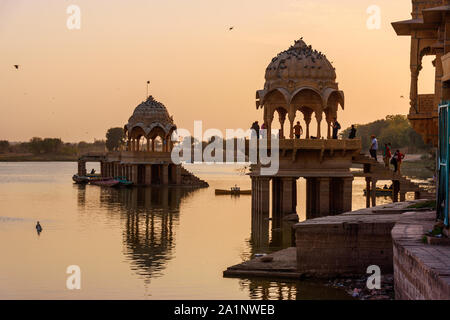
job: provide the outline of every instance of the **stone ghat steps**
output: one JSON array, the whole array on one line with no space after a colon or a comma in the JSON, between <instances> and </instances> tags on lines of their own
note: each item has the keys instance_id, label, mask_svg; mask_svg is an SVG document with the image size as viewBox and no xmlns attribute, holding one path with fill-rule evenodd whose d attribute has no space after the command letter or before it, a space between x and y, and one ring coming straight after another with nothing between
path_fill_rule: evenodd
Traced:
<instances>
[{"instance_id":1,"label":"stone ghat steps","mask_svg":"<svg viewBox=\"0 0 450 320\"><path fill-rule=\"evenodd\" d=\"M404 192L421 192L421 198L432 199L434 198L434 195L420 186L420 185L414 182L402 175L394 172L390 169L386 168L383 163L378 162L372 158L364 154L360 154L353 157L353 163L357 164L370 165L370 172L360 172L354 173L354 176L374 178L378 180L394 180L399 181L401 186L400 189Z\"/></svg>"},{"instance_id":2,"label":"stone ghat steps","mask_svg":"<svg viewBox=\"0 0 450 320\"><path fill-rule=\"evenodd\" d=\"M207 182L201 179L194 175L194 174L183 167L181 165L181 181L182 185L190 185L195 186L208 187L209 185Z\"/></svg>"}]
</instances>

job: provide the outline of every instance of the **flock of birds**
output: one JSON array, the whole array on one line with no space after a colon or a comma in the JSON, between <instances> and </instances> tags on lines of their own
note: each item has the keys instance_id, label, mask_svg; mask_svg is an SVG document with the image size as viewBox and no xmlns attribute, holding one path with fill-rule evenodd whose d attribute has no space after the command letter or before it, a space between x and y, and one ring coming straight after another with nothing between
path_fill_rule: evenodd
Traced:
<instances>
[{"instance_id":1,"label":"flock of birds","mask_svg":"<svg viewBox=\"0 0 450 320\"><path fill-rule=\"evenodd\" d=\"M280 60L279 66L273 66L269 65L267 70L286 69L287 67L284 63L288 60L292 59L294 56L297 60L310 59L312 63L316 63L317 60L321 60L326 59L326 55L319 51L312 49L311 45L307 46L303 41L303 37L298 40L288 49L280 53L272 59L272 64ZM289 55L285 59L280 57L287 55L285 54ZM318 66L318 69L321 69L321 66ZM305 68L309 68L306 65Z\"/></svg>"}]
</instances>

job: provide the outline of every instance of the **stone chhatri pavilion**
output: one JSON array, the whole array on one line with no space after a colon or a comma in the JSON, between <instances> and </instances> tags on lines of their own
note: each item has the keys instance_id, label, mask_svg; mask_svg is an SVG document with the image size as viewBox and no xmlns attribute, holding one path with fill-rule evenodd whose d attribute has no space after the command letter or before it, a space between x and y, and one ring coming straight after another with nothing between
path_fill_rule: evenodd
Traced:
<instances>
[{"instance_id":1,"label":"stone chhatri pavilion","mask_svg":"<svg viewBox=\"0 0 450 320\"><path fill-rule=\"evenodd\" d=\"M300 38L295 44L272 59L266 70L264 89L256 92L256 107L264 110L263 118L269 131L272 127L275 112L278 113L280 123L279 160L279 172L272 176L266 176L261 173L262 164L251 165L252 191L252 220L257 225L261 225L260 221L266 221L271 212L273 225L278 225L283 217L295 213L297 205L297 179L306 178L306 214L308 219L320 216L338 214L352 210L352 186L353 176L351 171L352 157L361 151L361 143L360 139L346 140L331 139L331 124L337 116L338 106L344 107L344 93L338 88L335 69L325 55L309 46ZM301 112L306 125L306 139L294 139L293 127L296 120L297 111ZM317 123L316 140L310 136L310 124L313 113ZM328 125L327 139L323 140L320 125L324 117ZM289 132L285 135L284 126L286 115L289 121Z\"/></svg>"},{"instance_id":2,"label":"stone chhatri pavilion","mask_svg":"<svg viewBox=\"0 0 450 320\"><path fill-rule=\"evenodd\" d=\"M324 116L328 125L327 138L331 138L331 126L333 119L337 117L338 106L344 107L344 93L340 90L336 81L336 74L335 69L324 54L315 50L301 39L292 46L274 57L266 69L264 89L256 92L257 108L264 108L264 121L270 130L275 112L278 113L281 128L280 137L284 138L284 125L287 115L290 127L287 137L291 139L294 137L293 128L298 110L301 113L306 124L306 139L310 138L310 124L313 114L317 123L317 130L316 137L320 138L322 135L320 125Z\"/></svg>"},{"instance_id":3,"label":"stone chhatri pavilion","mask_svg":"<svg viewBox=\"0 0 450 320\"><path fill-rule=\"evenodd\" d=\"M87 154L81 157L78 162L78 175L86 175L86 161L99 161L101 165L101 176L106 177L115 177L120 176L125 177L136 185L177 185L208 186L206 182L198 178L178 164L173 163L170 155L174 145L171 137L176 129L174 121L163 104L157 101L150 95L147 100L138 105L124 127L124 131L127 141L125 150L110 152L100 155Z\"/></svg>"},{"instance_id":4,"label":"stone chhatri pavilion","mask_svg":"<svg viewBox=\"0 0 450 320\"><path fill-rule=\"evenodd\" d=\"M165 106L161 103L157 101L151 96L149 96L146 101L137 106L124 128L127 139L127 151L140 151L142 138L146 140L145 150L148 152L156 152L156 142L159 138L160 140L162 152L171 152L173 147L171 139L171 135L177 129L172 116L170 116Z\"/></svg>"}]
</instances>

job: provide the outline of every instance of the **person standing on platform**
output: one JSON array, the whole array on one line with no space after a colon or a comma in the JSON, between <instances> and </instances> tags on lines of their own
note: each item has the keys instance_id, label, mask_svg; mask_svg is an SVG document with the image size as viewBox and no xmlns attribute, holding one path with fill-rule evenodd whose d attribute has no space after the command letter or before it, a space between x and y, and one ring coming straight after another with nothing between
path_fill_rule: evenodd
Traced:
<instances>
[{"instance_id":1,"label":"person standing on platform","mask_svg":"<svg viewBox=\"0 0 450 320\"><path fill-rule=\"evenodd\" d=\"M266 137L267 129L265 121L261 126L261 131L260 129L262 139L265 139Z\"/></svg>"},{"instance_id":2,"label":"person standing on platform","mask_svg":"<svg viewBox=\"0 0 450 320\"><path fill-rule=\"evenodd\" d=\"M338 139L338 132L341 128L341 126L337 120L337 118L334 118L333 126L333 130L332 139Z\"/></svg>"},{"instance_id":3,"label":"person standing on platform","mask_svg":"<svg viewBox=\"0 0 450 320\"><path fill-rule=\"evenodd\" d=\"M396 173L401 174L401 165L402 161L405 157L405 155L398 150L397 150L394 155L394 157L396 160L396 168L395 172L398 172Z\"/></svg>"},{"instance_id":4,"label":"person standing on platform","mask_svg":"<svg viewBox=\"0 0 450 320\"><path fill-rule=\"evenodd\" d=\"M392 155L391 152L391 144L389 143L385 143L384 150L383 158L385 165L385 167L389 169L390 160Z\"/></svg>"},{"instance_id":5,"label":"person standing on platform","mask_svg":"<svg viewBox=\"0 0 450 320\"><path fill-rule=\"evenodd\" d=\"M303 134L303 131L302 126L301 126L299 121L297 121L297 123L294 127L294 131L295 137L296 139L300 139L302 134Z\"/></svg>"},{"instance_id":6,"label":"person standing on platform","mask_svg":"<svg viewBox=\"0 0 450 320\"><path fill-rule=\"evenodd\" d=\"M258 121L256 121L252 124L251 129L254 130L254 135L255 133L257 138L259 141L260 135L260 127Z\"/></svg>"},{"instance_id":7,"label":"person standing on platform","mask_svg":"<svg viewBox=\"0 0 450 320\"><path fill-rule=\"evenodd\" d=\"M349 135L349 139L355 139L356 137L356 129L354 125L352 125L350 131Z\"/></svg>"},{"instance_id":8,"label":"person standing on platform","mask_svg":"<svg viewBox=\"0 0 450 320\"><path fill-rule=\"evenodd\" d=\"M372 135L371 138L371 144L369 152L370 152L371 157L378 161L377 159L378 143L378 142L375 135Z\"/></svg>"}]
</instances>

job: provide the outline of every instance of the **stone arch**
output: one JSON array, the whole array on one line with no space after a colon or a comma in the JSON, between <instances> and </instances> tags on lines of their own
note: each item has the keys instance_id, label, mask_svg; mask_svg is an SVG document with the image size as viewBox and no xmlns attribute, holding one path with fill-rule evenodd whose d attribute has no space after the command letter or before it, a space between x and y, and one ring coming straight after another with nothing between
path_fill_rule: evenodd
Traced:
<instances>
[{"instance_id":1,"label":"stone arch","mask_svg":"<svg viewBox=\"0 0 450 320\"><path fill-rule=\"evenodd\" d=\"M329 108L336 112L338 111L339 104L344 111L345 103L345 97L343 91L338 90L330 88L325 89L323 96L324 98L324 104L325 108L323 109Z\"/></svg>"},{"instance_id":2,"label":"stone arch","mask_svg":"<svg viewBox=\"0 0 450 320\"><path fill-rule=\"evenodd\" d=\"M149 139L153 139L159 136L160 137L163 139L165 139L167 135L166 132L161 126L157 125L158 126L153 127L150 131L147 136Z\"/></svg>"},{"instance_id":3,"label":"stone arch","mask_svg":"<svg viewBox=\"0 0 450 320\"><path fill-rule=\"evenodd\" d=\"M314 110L316 112L322 112L324 108L323 107L323 100L321 95L319 91L313 88L309 87L303 87L296 90L292 95L290 102L291 105L297 110L302 107L307 107Z\"/></svg>"},{"instance_id":4,"label":"stone arch","mask_svg":"<svg viewBox=\"0 0 450 320\"><path fill-rule=\"evenodd\" d=\"M132 127L128 134L128 137L132 139L138 139L143 136L145 137L146 135L145 129L141 126L139 125L135 125L137 126Z\"/></svg>"},{"instance_id":5,"label":"stone arch","mask_svg":"<svg viewBox=\"0 0 450 320\"><path fill-rule=\"evenodd\" d=\"M165 152L170 150L166 147L170 144L170 134L166 133L165 129L158 125L153 127L147 136L150 142L151 139L151 147L149 147L150 150L154 151ZM159 145L163 146L160 149ZM169 133L174 131L170 130Z\"/></svg>"},{"instance_id":6,"label":"stone arch","mask_svg":"<svg viewBox=\"0 0 450 320\"><path fill-rule=\"evenodd\" d=\"M282 88L277 88L270 91L266 94L264 96L262 99L262 105L270 104L283 105L288 105L289 103L290 97L289 93L286 89Z\"/></svg>"}]
</instances>

